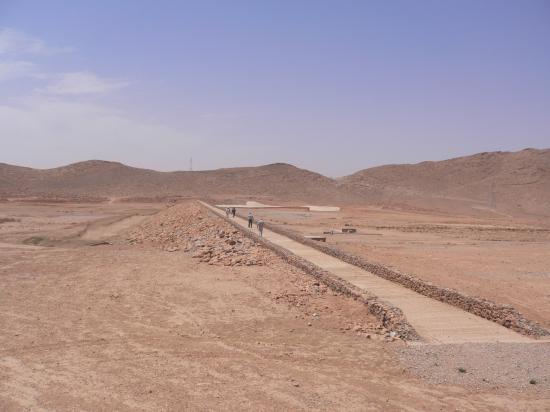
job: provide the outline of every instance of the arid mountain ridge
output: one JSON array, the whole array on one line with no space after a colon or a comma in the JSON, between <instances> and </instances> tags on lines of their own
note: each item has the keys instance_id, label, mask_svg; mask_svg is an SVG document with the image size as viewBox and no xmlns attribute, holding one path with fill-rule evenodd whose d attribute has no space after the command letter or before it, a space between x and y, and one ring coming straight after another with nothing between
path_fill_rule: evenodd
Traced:
<instances>
[{"instance_id":1,"label":"arid mountain ridge","mask_svg":"<svg viewBox=\"0 0 550 412\"><path fill-rule=\"evenodd\" d=\"M219 199L240 199L296 201L318 204L328 203L349 204L373 204L459 211L485 210L506 214L527 214L550 216L550 149L527 149L517 152L495 152L483 153L441 161L429 161L416 164L389 165L365 169L338 179L332 179L317 173L282 163L253 167L245 167L200 171L162 172L132 167L116 162L93 160L50 169L36 169L0 163L0 197L129 198L159 198L171 196L204 197Z\"/></svg>"},{"instance_id":2,"label":"arid mountain ridge","mask_svg":"<svg viewBox=\"0 0 550 412\"><path fill-rule=\"evenodd\" d=\"M132 198L148 198L174 196L196 197L233 198L249 197L267 199L296 200L321 199L350 201L351 197L344 196L345 192L336 181L325 176L286 164L279 163L255 167L230 168L204 171L185 171L165 172L131 167L117 162L91 160L51 169L37 169L0 164L0 196L34 196Z\"/></svg>"},{"instance_id":3,"label":"arid mountain ridge","mask_svg":"<svg viewBox=\"0 0 550 412\"><path fill-rule=\"evenodd\" d=\"M516 152L488 152L441 161L429 161L416 164L390 165L365 169L338 180L349 190L359 193L376 203L385 204L406 204L423 208L462 211L472 209L497 211L503 214L528 214L550 216L550 149L526 149Z\"/></svg>"}]
</instances>

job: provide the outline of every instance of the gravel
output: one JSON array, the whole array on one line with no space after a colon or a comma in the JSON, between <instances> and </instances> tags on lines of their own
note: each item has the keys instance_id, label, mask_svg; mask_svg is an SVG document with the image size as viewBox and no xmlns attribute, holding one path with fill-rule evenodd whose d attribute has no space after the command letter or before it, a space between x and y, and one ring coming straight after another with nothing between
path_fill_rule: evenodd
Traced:
<instances>
[{"instance_id":1,"label":"gravel","mask_svg":"<svg viewBox=\"0 0 550 412\"><path fill-rule=\"evenodd\" d=\"M527 343L480 343L429 345L424 344L410 345L400 350L399 355L409 372L435 384L455 384L483 388L513 388L517 389L534 388L546 390L550 389L550 341Z\"/></svg>"}]
</instances>

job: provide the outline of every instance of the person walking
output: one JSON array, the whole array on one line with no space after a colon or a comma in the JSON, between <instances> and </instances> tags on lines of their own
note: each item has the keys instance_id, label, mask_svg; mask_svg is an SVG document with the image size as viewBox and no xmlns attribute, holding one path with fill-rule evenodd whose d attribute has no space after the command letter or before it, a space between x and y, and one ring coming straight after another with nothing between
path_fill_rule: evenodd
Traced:
<instances>
[{"instance_id":1,"label":"person walking","mask_svg":"<svg viewBox=\"0 0 550 412\"><path fill-rule=\"evenodd\" d=\"M236 213L236 209L234 206L231 211L233 219L234 218L235 218Z\"/></svg>"},{"instance_id":2,"label":"person walking","mask_svg":"<svg viewBox=\"0 0 550 412\"><path fill-rule=\"evenodd\" d=\"M230 213L230 209L228 206L225 211L226 211L226 217L228 217L229 219Z\"/></svg>"},{"instance_id":3,"label":"person walking","mask_svg":"<svg viewBox=\"0 0 550 412\"><path fill-rule=\"evenodd\" d=\"M257 221L257 227L260 237L263 237L263 235L264 221L260 218L261 219Z\"/></svg>"},{"instance_id":4,"label":"person walking","mask_svg":"<svg viewBox=\"0 0 550 412\"><path fill-rule=\"evenodd\" d=\"M253 223L254 219L253 215L251 211L249 211L248 216L248 228L252 228L253 227Z\"/></svg>"}]
</instances>

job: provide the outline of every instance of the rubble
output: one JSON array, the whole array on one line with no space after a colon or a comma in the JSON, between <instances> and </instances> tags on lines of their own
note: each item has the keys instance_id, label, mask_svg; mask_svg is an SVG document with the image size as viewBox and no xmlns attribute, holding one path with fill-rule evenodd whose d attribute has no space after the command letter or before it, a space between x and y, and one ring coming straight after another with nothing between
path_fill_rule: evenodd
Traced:
<instances>
[{"instance_id":1,"label":"rubble","mask_svg":"<svg viewBox=\"0 0 550 412\"><path fill-rule=\"evenodd\" d=\"M215 218L195 203L187 202L167 208L130 232L126 240L132 244L150 244L167 252L174 252L183 251L201 262L221 266L262 266L267 264L273 257L269 251L225 222Z\"/></svg>"}]
</instances>

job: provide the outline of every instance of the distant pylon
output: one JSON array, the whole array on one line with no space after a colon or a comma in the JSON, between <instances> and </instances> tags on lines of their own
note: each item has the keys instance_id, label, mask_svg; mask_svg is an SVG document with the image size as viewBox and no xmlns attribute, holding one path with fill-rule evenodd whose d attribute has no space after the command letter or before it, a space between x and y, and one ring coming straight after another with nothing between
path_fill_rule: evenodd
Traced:
<instances>
[{"instance_id":1,"label":"distant pylon","mask_svg":"<svg viewBox=\"0 0 550 412\"><path fill-rule=\"evenodd\" d=\"M190 159L190 165L189 170L192 171L193 171L193 160L191 156Z\"/></svg>"}]
</instances>

